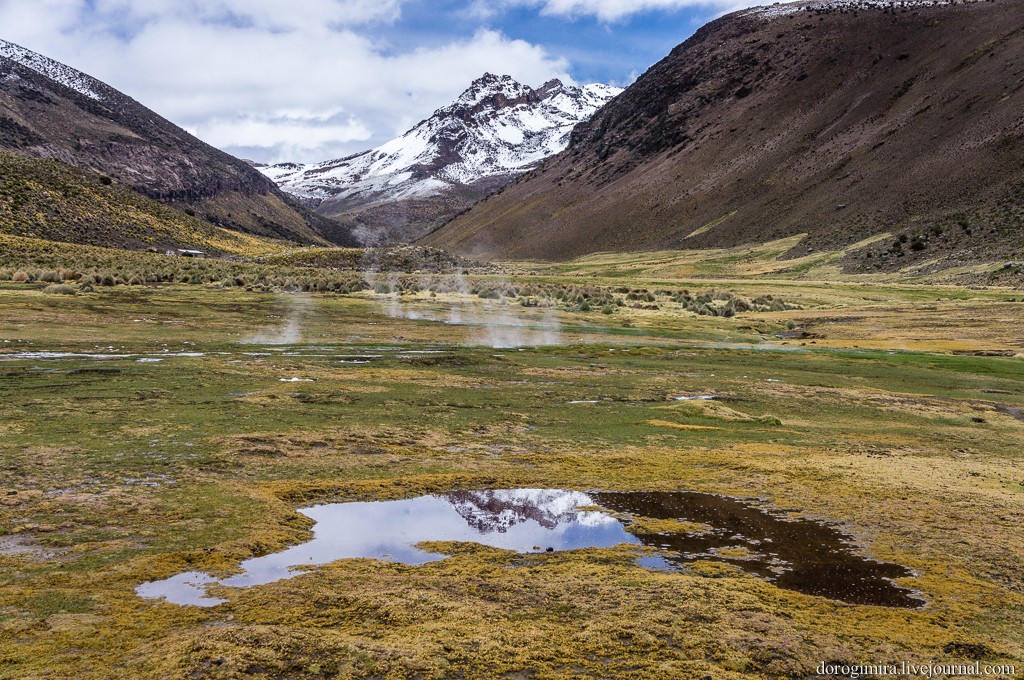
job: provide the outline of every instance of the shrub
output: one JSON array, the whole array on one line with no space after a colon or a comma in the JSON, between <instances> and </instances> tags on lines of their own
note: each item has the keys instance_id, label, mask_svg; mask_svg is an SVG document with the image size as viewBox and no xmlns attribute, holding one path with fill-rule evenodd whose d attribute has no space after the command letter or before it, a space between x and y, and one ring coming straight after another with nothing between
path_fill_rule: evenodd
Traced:
<instances>
[{"instance_id":1,"label":"shrub","mask_svg":"<svg viewBox=\"0 0 1024 680\"><path fill-rule=\"evenodd\" d=\"M50 284L44 288L42 292L49 295L74 295L77 293L77 289L73 286L66 284Z\"/></svg>"},{"instance_id":2,"label":"shrub","mask_svg":"<svg viewBox=\"0 0 1024 680\"><path fill-rule=\"evenodd\" d=\"M12 276L11 280L16 283L25 283L29 282L30 278L26 272L22 271L17 271Z\"/></svg>"}]
</instances>

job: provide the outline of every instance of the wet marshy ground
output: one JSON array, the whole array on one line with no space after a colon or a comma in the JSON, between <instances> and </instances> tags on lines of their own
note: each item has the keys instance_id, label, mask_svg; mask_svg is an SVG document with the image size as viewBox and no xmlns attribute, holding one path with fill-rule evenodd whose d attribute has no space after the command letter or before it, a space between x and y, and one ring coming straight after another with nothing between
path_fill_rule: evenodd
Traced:
<instances>
[{"instance_id":1,"label":"wet marshy ground","mask_svg":"<svg viewBox=\"0 0 1024 680\"><path fill-rule=\"evenodd\" d=\"M784 588L856 604L919 608L924 602L891 580L914 575L903 566L870 560L857 553L850 538L829 524L783 516L749 501L695 492L585 492L550 489L461 491L397 501L339 503L308 508L301 512L316 521L313 540L280 552L244 561L241 574L220 580L195 571L139 586L139 595L184 605L213 606L226 601L206 594L207 585L249 587L288 578L299 569L349 558L372 558L417 565L447 557L418 547L420 542L435 541L473 542L523 553L635 544L648 550L639 563L650 568L675 570L699 559L727 562ZM649 521L670 520L669 526L653 524Z\"/></svg>"},{"instance_id":2,"label":"wet marshy ground","mask_svg":"<svg viewBox=\"0 0 1024 680\"><path fill-rule=\"evenodd\" d=\"M891 579L913 576L912 572L903 566L870 560L857 553L850 537L831 525L810 520L784 517L751 503L716 495L688 492L604 492L590 494L595 503L626 517L680 520L707 525L698 531L636 533L643 544L663 551L659 558L665 566L676 566L701 558L728 562L774 583L780 587L851 603L899 607L918 607L925 603L909 590L896 586Z\"/></svg>"}]
</instances>

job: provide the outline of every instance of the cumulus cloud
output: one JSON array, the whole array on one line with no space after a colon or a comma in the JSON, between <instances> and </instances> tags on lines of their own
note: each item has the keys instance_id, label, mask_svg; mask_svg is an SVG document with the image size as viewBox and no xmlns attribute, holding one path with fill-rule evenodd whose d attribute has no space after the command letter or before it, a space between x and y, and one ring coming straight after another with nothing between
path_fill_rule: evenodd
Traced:
<instances>
[{"instance_id":1,"label":"cumulus cloud","mask_svg":"<svg viewBox=\"0 0 1024 680\"><path fill-rule=\"evenodd\" d=\"M659 10L678 10L686 8L697 8L715 11L732 10L764 4L771 4L771 0L475 0L473 7L481 16L493 15L505 8L514 7L534 7L539 9L542 14L569 17L592 16L604 21L613 22L638 14Z\"/></svg>"},{"instance_id":2,"label":"cumulus cloud","mask_svg":"<svg viewBox=\"0 0 1024 680\"><path fill-rule=\"evenodd\" d=\"M538 84L555 76L571 82L568 62L529 42L510 38L498 30L480 29L463 37L424 46L404 45L384 30L401 16L402 0L59 0L0 0L0 36L73 66L121 90L210 143L235 154L266 162L323 160L348 155L387 140L450 101L483 72L507 73L525 83Z\"/></svg>"},{"instance_id":3,"label":"cumulus cloud","mask_svg":"<svg viewBox=\"0 0 1024 680\"><path fill-rule=\"evenodd\" d=\"M451 100L485 71L506 74L533 86L555 77L571 83L569 61L544 47L509 35L516 32L515 16L525 13L567 23L582 18L609 24L608 30L577 37L572 24L556 42L579 64L608 64L603 77L621 82L626 73L616 73L617 59L599 37L629 27L634 41L644 41L643 13L691 9L691 18L758 4L752 0L0 0L0 36L87 72L121 90L210 143L233 154L265 162L324 160L348 155L388 141ZM648 64L630 64L631 71Z\"/></svg>"},{"instance_id":4,"label":"cumulus cloud","mask_svg":"<svg viewBox=\"0 0 1024 680\"><path fill-rule=\"evenodd\" d=\"M278 0L95 0L92 4L94 12L107 18L134 24L151 21L161 21L169 17L205 23L243 24L258 28L279 30L298 29L308 26L345 25L357 25L375 21L396 19L400 12L401 0L303 0L299 2L282 2Z\"/></svg>"}]
</instances>

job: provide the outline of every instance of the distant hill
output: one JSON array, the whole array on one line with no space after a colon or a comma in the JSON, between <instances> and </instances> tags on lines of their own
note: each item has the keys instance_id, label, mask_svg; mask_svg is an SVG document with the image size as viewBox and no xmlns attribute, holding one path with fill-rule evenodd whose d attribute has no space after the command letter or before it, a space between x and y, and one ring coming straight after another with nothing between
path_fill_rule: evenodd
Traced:
<instances>
[{"instance_id":1,"label":"distant hill","mask_svg":"<svg viewBox=\"0 0 1024 680\"><path fill-rule=\"evenodd\" d=\"M0 40L0 149L27 158L56 160L84 171L109 178L111 182L183 211L187 209L201 220L233 230L301 243L324 244L321 232L334 230L333 237L345 244L351 240L328 221L301 207L249 164L209 146L122 93L81 72L9 42ZM55 228L59 221L50 219L50 228Z\"/></svg>"},{"instance_id":2,"label":"distant hill","mask_svg":"<svg viewBox=\"0 0 1024 680\"><path fill-rule=\"evenodd\" d=\"M258 167L288 192L304 199L319 213L346 222L365 245L408 242L430 231L519 175L567 146L572 129L620 92L618 88L597 84L575 87L554 79L535 89L506 76L487 74L473 82L453 103L442 108L404 134L380 147L342 159L309 165L289 163Z\"/></svg>"},{"instance_id":3,"label":"distant hill","mask_svg":"<svg viewBox=\"0 0 1024 680\"><path fill-rule=\"evenodd\" d=\"M36 159L0 151L0 234L106 247L136 250L155 248L160 250L184 248L200 250L215 255L257 255L280 250L283 242L219 227L141 194L125 186L116 184L104 176L49 159Z\"/></svg>"},{"instance_id":4,"label":"distant hill","mask_svg":"<svg viewBox=\"0 0 1024 680\"><path fill-rule=\"evenodd\" d=\"M424 244L484 257L565 259L596 251L634 251L728 246L808 234L787 257L854 244L874 234L890 233L892 237L849 253L842 265L863 272L927 262L939 267L963 261L1021 256L1024 243L1024 17L1020 0L951 3L836 0L778 5L730 14L705 26L574 131L568 149L422 240Z\"/></svg>"}]
</instances>

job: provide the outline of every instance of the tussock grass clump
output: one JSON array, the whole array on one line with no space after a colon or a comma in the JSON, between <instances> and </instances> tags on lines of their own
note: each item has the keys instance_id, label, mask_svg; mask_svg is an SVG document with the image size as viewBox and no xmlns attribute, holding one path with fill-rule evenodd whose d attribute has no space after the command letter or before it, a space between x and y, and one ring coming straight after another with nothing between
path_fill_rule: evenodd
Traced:
<instances>
[{"instance_id":1,"label":"tussock grass clump","mask_svg":"<svg viewBox=\"0 0 1024 680\"><path fill-rule=\"evenodd\" d=\"M413 246L400 246L391 248L324 248L314 247L267 255L259 258L259 262L264 264L346 271L370 271L411 273L416 272L494 273L500 269L495 265L459 257L445 251L433 248Z\"/></svg>"},{"instance_id":2,"label":"tussock grass clump","mask_svg":"<svg viewBox=\"0 0 1024 680\"><path fill-rule=\"evenodd\" d=\"M61 283L62 284L51 284L45 287L42 292L48 295L73 295L77 294L78 290L75 286Z\"/></svg>"}]
</instances>

